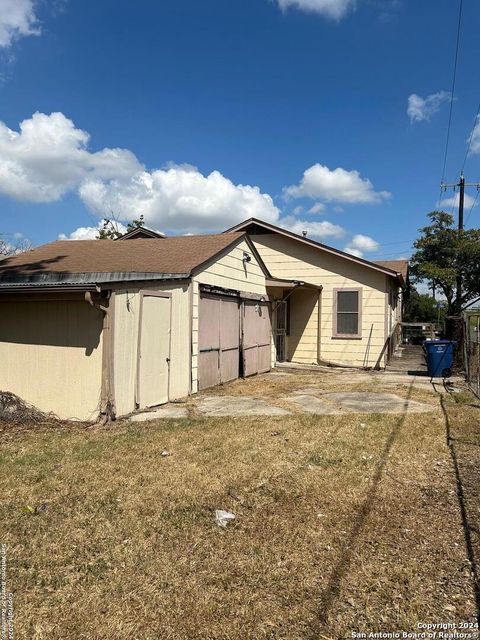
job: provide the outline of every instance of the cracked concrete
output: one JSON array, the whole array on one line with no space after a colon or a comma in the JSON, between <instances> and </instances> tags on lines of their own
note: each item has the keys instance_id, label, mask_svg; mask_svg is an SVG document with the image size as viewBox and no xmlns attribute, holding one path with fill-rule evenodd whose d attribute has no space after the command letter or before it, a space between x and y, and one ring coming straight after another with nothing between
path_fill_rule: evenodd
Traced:
<instances>
[{"instance_id":1,"label":"cracked concrete","mask_svg":"<svg viewBox=\"0 0 480 640\"><path fill-rule=\"evenodd\" d=\"M306 412L322 415L340 414L345 412L366 414L371 413L415 413L432 411L436 408L427 404L411 400L406 400L394 394L366 392L339 392L335 393L321 393L320 398L305 393L283 398L283 400L293 403Z\"/></svg>"},{"instance_id":2,"label":"cracked concrete","mask_svg":"<svg viewBox=\"0 0 480 640\"><path fill-rule=\"evenodd\" d=\"M185 405L166 404L152 410L139 413L132 415L128 420L135 422L143 422L152 420L163 419L187 418L189 414Z\"/></svg>"},{"instance_id":3,"label":"cracked concrete","mask_svg":"<svg viewBox=\"0 0 480 640\"><path fill-rule=\"evenodd\" d=\"M190 415L186 404L167 404L151 410L133 415L130 421L141 422L160 419L176 419L196 416L278 416L305 413L319 415L364 414L421 413L435 410L436 406L414 400L408 400L403 397L406 386L425 392L441 393L445 391L443 383L430 382L428 376L413 376L397 372L370 372L327 368L318 375L305 371L273 371L262 376L232 383L232 390L237 385L237 395L215 395L215 388L190 399L189 404L195 413ZM372 383L372 388L379 391L349 391L350 385ZM455 391L460 381L452 377L448 382L449 391ZM398 394L389 392L395 384ZM281 406L276 406L275 398L281 401ZM238 394L238 385L242 386L241 394Z\"/></svg>"}]
</instances>

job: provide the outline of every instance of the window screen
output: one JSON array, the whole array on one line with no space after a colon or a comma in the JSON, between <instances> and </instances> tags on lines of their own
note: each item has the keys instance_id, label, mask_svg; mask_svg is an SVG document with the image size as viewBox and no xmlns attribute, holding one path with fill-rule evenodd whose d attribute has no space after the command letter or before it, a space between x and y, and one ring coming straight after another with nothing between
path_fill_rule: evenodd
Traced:
<instances>
[{"instance_id":1,"label":"window screen","mask_svg":"<svg viewBox=\"0 0 480 640\"><path fill-rule=\"evenodd\" d=\"M336 333L339 335L359 335L359 291L337 291L337 322Z\"/></svg>"}]
</instances>

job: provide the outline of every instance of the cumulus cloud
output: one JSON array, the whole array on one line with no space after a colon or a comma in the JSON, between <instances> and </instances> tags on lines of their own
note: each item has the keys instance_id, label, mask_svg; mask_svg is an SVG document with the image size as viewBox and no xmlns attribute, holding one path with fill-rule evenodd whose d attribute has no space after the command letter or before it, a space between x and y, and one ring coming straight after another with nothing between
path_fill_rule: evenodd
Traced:
<instances>
[{"instance_id":1,"label":"cumulus cloud","mask_svg":"<svg viewBox=\"0 0 480 640\"><path fill-rule=\"evenodd\" d=\"M370 180L362 178L357 170L348 171L340 167L332 170L325 166L318 163L306 169L299 184L284 188L284 197L289 198L299 198L304 197L351 204L377 204L389 198L391 194L386 191L375 191Z\"/></svg>"},{"instance_id":2,"label":"cumulus cloud","mask_svg":"<svg viewBox=\"0 0 480 640\"><path fill-rule=\"evenodd\" d=\"M88 208L100 216L106 211L113 211L122 219L130 219L139 215L143 215L148 225L155 225L170 230L181 230L195 232L204 229L215 229L232 225L246 218L256 217L273 222L278 219L278 211L269 195L261 193L258 187L246 185L235 185L218 171L214 171L206 177L196 169L186 169L182 167L172 167L166 170L142 171L125 180L114 179L109 181L93 178L86 179L79 187L79 195Z\"/></svg>"},{"instance_id":3,"label":"cumulus cloud","mask_svg":"<svg viewBox=\"0 0 480 640\"><path fill-rule=\"evenodd\" d=\"M349 10L354 9L356 5L356 0L277 0L279 6L283 11L291 7L307 12L316 13L322 16L335 20L339 20L345 16Z\"/></svg>"},{"instance_id":4,"label":"cumulus cloud","mask_svg":"<svg viewBox=\"0 0 480 640\"><path fill-rule=\"evenodd\" d=\"M74 189L90 176L94 176L107 180L116 177L126 178L136 172L144 169L131 152L123 149L105 149L96 153L90 153L87 149L89 134L78 128L60 112L47 115L37 112L32 117L21 122L19 133L10 129L0 121L0 192L15 199L33 202L51 202L59 200L68 192Z\"/></svg>"},{"instance_id":5,"label":"cumulus cloud","mask_svg":"<svg viewBox=\"0 0 480 640\"><path fill-rule=\"evenodd\" d=\"M438 203L437 206L442 209L453 207L458 208L459 204L459 193L456 194L448 198L441 199ZM475 207L478 203L473 197L466 193L464 195L464 207L469 208L475 205Z\"/></svg>"},{"instance_id":6,"label":"cumulus cloud","mask_svg":"<svg viewBox=\"0 0 480 640\"><path fill-rule=\"evenodd\" d=\"M7 48L11 46L14 40L23 37L33 35L38 35L40 31L34 9L34 4L33 0L0 0L0 48Z\"/></svg>"},{"instance_id":7,"label":"cumulus cloud","mask_svg":"<svg viewBox=\"0 0 480 640\"><path fill-rule=\"evenodd\" d=\"M216 170L205 176L194 166L171 164L162 169L147 170L128 149L108 148L95 152L89 150L90 135L78 128L62 113L43 114L35 113L32 117L23 121L16 132L0 121L0 193L19 200L34 202L56 202L70 192L76 192L89 209L101 218L112 213L120 220L131 220L143 215L148 226L174 231L194 232L231 226L246 218L257 217L272 222L278 221L279 212L271 197L255 186L235 184Z\"/></svg>"},{"instance_id":8,"label":"cumulus cloud","mask_svg":"<svg viewBox=\"0 0 480 640\"><path fill-rule=\"evenodd\" d=\"M278 220L278 225L299 235L303 235L303 232L306 231L308 236L315 237L320 239L333 238L340 238L345 235L345 231L341 226L325 221L318 222L314 221L300 220L292 216L287 216Z\"/></svg>"},{"instance_id":9,"label":"cumulus cloud","mask_svg":"<svg viewBox=\"0 0 480 640\"><path fill-rule=\"evenodd\" d=\"M407 113L411 122L429 121L434 114L438 112L442 104L450 100L450 93L443 90L423 98L416 94L411 94L408 99Z\"/></svg>"},{"instance_id":10,"label":"cumulus cloud","mask_svg":"<svg viewBox=\"0 0 480 640\"><path fill-rule=\"evenodd\" d=\"M379 243L369 236L358 234L354 235L349 244L344 249L345 252L349 253L358 257L363 257L365 253L377 251L379 247Z\"/></svg>"}]
</instances>

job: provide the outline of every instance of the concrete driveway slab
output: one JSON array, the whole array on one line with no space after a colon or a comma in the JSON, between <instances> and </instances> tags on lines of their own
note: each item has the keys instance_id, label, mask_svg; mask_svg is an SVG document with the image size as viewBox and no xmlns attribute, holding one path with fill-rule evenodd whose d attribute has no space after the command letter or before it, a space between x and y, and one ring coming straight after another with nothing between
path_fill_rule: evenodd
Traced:
<instances>
[{"instance_id":1,"label":"concrete driveway slab","mask_svg":"<svg viewBox=\"0 0 480 640\"><path fill-rule=\"evenodd\" d=\"M335 393L323 393L320 398L310 395L298 395L282 398L293 403L306 412L324 415L340 414L345 412L354 413L409 413L433 411L436 407L415 401L404 399L394 394L384 393L358 392L339 392Z\"/></svg>"},{"instance_id":2,"label":"concrete driveway slab","mask_svg":"<svg viewBox=\"0 0 480 640\"><path fill-rule=\"evenodd\" d=\"M342 410L337 406L332 405L325 401L312 395L299 393L294 396L283 397L282 400L294 403L299 408L303 410L304 412L319 415L334 415L342 412Z\"/></svg>"},{"instance_id":3,"label":"concrete driveway slab","mask_svg":"<svg viewBox=\"0 0 480 640\"><path fill-rule=\"evenodd\" d=\"M197 406L198 411L203 415L210 416L238 416L261 415L288 415L290 412L282 408L270 405L265 401L258 398L246 396L236 397L238 396L209 396L203 398L198 401Z\"/></svg>"}]
</instances>

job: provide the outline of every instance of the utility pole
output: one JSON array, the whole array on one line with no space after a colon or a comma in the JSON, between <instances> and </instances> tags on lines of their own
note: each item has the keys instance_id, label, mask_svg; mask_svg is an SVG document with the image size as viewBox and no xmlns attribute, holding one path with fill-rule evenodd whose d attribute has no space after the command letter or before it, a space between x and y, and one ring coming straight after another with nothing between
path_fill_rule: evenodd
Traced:
<instances>
[{"instance_id":1,"label":"utility pole","mask_svg":"<svg viewBox=\"0 0 480 640\"><path fill-rule=\"evenodd\" d=\"M475 187L477 190L480 189L480 183L466 183L463 172L462 170L460 177L459 182L454 184L449 184L441 183L441 188L444 192L449 188L453 188L454 192L459 188L458 227L459 237L460 237L464 228L464 207L465 187ZM462 286L462 276L460 270L456 278L457 299L461 304Z\"/></svg>"}]
</instances>

